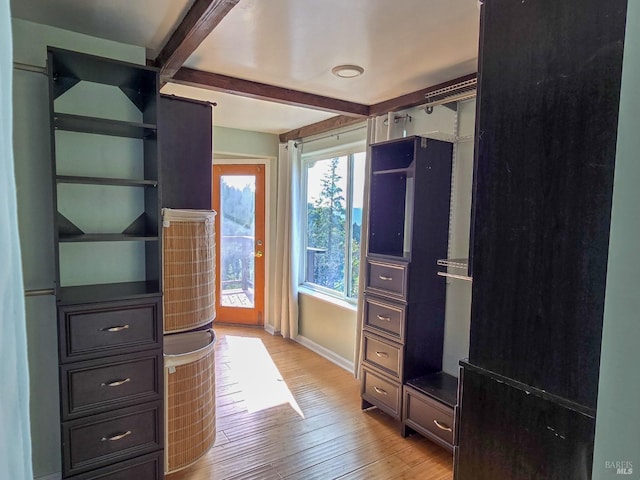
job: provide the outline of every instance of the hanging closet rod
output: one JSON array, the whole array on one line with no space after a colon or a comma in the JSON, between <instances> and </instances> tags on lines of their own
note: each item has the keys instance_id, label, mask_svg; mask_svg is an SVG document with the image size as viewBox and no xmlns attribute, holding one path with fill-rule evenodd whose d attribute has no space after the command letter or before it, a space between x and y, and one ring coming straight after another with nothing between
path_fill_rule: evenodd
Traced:
<instances>
[{"instance_id":1,"label":"hanging closet rod","mask_svg":"<svg viewBox=\"0 0 640 480\"><path fill-rule=\"evenodd\" d=\"M218 106L217 102L213 102L206 100L201 100L181 97L174 94L161 94L161 96L168 98L181 100L184 101L184 100L195 103L202 104L207 104L212 107L216 107Z\"/></svg>"},{"instance_id":2,"label":"hanging closet rod","mask_svg":"<svg viewBox=\"0 0 640 480\"><path fill-rule=\"evenodd\" d=\"M317 141L333 137L338 137L343 134L349 133L367 128L366 123L365 125L336 133L329 134L308 140L301 140L293 143L296 148L300 145Z\"/></svg>"},{"instance_id":3,"label":"hanging closet rod","mask_svg":"<svg viewBox=\"0 0 640 480\"><path fill-rule=\"evenodd\" d=\"M19 70L36 73L38 73L42 74L46 76L47 74L47 69L48 68L39 66L21 63L19 62L13 62L13 68Z\"/></svg>"},{"instance_id":4,"label":"hanging closet rod","mask_svg":"<svg viewBox=\"0 0 640 480\"><path fill-rule=\"evenodd\" d=\"M47 289L39 289L25 290L24 293L25 297L38 296L51 295L55 295L55 290L54 288L51 288Z\"/></svg>"}]
</instances>

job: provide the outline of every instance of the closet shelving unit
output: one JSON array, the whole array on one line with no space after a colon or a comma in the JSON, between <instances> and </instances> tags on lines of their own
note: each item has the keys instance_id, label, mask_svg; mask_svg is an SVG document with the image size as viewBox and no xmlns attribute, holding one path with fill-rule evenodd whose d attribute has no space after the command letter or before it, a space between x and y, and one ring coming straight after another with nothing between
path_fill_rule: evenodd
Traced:
<instances>
[{"instance_id":1,"label":"closet shelving unit","mask_svg":"<svg viewBox=\"0 0 640 480\"><path fill-rule=\"evenodd\" d=\"M414 430L451 449L453 410L457 387L456 379L442 372L442 365L445 307L445 284L436 275L436 261L447 253L452 156L453 144L435 139L414 136L371 144L371 180L369 196L369 224L364 319L363 323L362 408L377 407L402 422L402 432L405 436L410 430Z\"/></svg>"},{"instance_id":2,"label":"closet shelving unit","mask_svg":"<svg viewBox=\"0 0 640 480\"><path fill-rule=\"evenodd\" d=\"M158 479L163 477L163 446L162 307L159 222L159 178L156 118L158 95L158 72L155 68L49 47L48 61L55 244L63 478L85 479L101 477Z\"/></svg>"}]
</instances>

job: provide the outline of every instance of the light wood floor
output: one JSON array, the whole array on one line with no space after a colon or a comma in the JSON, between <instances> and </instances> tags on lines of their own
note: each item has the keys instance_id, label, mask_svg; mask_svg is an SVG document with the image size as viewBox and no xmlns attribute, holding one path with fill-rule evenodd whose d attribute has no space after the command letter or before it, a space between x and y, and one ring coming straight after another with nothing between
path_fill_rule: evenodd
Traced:
<instances>
[{"instance_id":1,"label":"light wood floor","mask_svg":"<svg viewBox=\"0 0 640 480\"><path fill-rule=\"evenodd\" d=\"M336 479L389 480L393 479L452 480L452 456L447 451L417 435L405 439L400 436L398 424L376 409L365 412L360 410L359 384L353 375L296 343L269 334L260 329L223 326L216 326L217 436L215 446L195 464L186 469L168 476L166 480L224 480Z\"/></svg>"}]
</instances>

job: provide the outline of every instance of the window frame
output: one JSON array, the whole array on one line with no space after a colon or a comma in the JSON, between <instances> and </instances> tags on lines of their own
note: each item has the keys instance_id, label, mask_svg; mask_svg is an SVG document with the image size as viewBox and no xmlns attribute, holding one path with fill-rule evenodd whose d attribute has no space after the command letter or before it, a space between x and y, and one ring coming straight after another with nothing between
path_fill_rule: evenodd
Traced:
<instances>
[{"instance_id":1,"label":"window frame","mask_svg":"<svg viewBox=\"0 0 640 480\"><path fill-rule=\"evenodd\" d=\"M353 252L351 242L353 232L352 228L353 218L353 180L355 169L354 155L359 154L364 154L363 174L366 175L366 166L368 159L368 153L365 141L359 141L331 148L327 148L300 155L301 165L301 181L300 198L302 207L301 211L303 218L301 232L301 256L299 285L310 291L329 296L346 302L352 305L356 305L358 300L359 292L353 297L349 296L349 288L353 277L350 262ZM347 156L347 173L345 199L345 236L348 240L345 244L343 260L344 264L344 288L342 292L306 280L308 240L308 213L307 209L308 179L309 165L319 161L329 161L335 158ZM363 191L362 203L364 203L367 192ZM362 261L362 246L360 252L360 261Z\"/></svg>"}]
</instances>

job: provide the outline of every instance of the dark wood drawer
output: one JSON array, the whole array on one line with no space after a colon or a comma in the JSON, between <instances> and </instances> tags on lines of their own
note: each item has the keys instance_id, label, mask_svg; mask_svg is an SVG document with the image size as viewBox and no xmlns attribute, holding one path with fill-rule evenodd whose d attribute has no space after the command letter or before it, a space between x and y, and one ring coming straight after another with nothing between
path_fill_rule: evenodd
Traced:
<instances>
[{"instance_id":1,"label":"dark wood drawer","mask_svg":"<svg viewBox=\"0 0 640 480\"><path fill-rule=\"evenodd\" d=\"M399 419L401 415L400 407L401 401L401 385L398 383L384 377L365 368L362 369L362 398L394 417Z\"/></svg>"},{"instance_id":2,"label":"dark wood drawer","mask_svg":"<svg viewBox=\"0 0 640 480\"><path fill-rule=\"evenodd\" d=\"M63 471L64 476L68 476L105 466L144 454L160 450L163 443L163 434L162 430L163 418L162 403L157 401L117 410L117 411L62 423L64 448Z\"/></svg>"},{"instance_id":3,"label":"dark wood drawer","mask_svg":"<svg viewBox=\"0 0 640 480\"><path fill-rule=\"evenodd\" d=\"M63 421L105 411L111 409L161 399L161 383L163 363L162 351L144 351L144 352L108 358L108 363L103 359L74 363L61 366L61 389L63 393L62 408Z\"/></svg>"},{"instance_id":4,"label":"dark wood drawer","mask_svg":"<svg viewBox=\"0 0 640 480\"><path fill-rule=\"evenodd\" d=\"M383 370L389 374L399 379L401 378L403 351L402 346L375 336L368 332L365 332L363 338L363 358L365 362Z\"/></svg>"},{"instance_id":5,"label":"dark wood drawer","mask_svg":"<svg viewBox=\"0 0 640 480\"><path fill-rule=\"evenodd\" d=\"M141 456L106 467L73 477L74 480L160 480L164 477L163 459L162 450L154 453Z\"/></svg>"},{"instance_id":6,"label":"dark wood drawer","mask_svg":"<svg viewBox=\"0 0 640 480\"><path fill-rule=\"evenodd\" d=\"M403 414L403 423L412 429L436 442L452 451L453 447L453 441L454 419L453 409L429 397L410 387L405 386L404 391Z\"/></svg>"},{"instance_id":7,"label":"dark wood drawer","mask_svg":"<svg viewBox=\"0 0 640 480\"><path fill-rule=\"evenodd\" d=\"M365 306L364 325L365 327L403 342L404 340L404 326L405 322L406 306L399 304L385 303L374 298L368 297L365 300L364 308Z\"/></svg>"},{"instance_id":8,"label":"dark wood drawer","mask_svg":"<svg viewBox=\"0 0 640 480\"><path fill-rule=\"evenodd\" d=\"M58 308L58 315L60 334L60 363L94 358L146 349L157 349L162 347L161 313L161 297L156 297L132 301L110 302L81 305L63 306Z\"/></svg>"},{"instance_id":9,"label":"dark wood drawer","mask_svg":"<svg viewBox=\"0 0 640 480\"><path fill-rule=\"evenodd\" d=\"M407 286L407 263L396 263L367 259L368 266L367 270L366 287L367 291L403 300L406 300Z\"/></svg>"}]
</instances>

